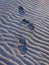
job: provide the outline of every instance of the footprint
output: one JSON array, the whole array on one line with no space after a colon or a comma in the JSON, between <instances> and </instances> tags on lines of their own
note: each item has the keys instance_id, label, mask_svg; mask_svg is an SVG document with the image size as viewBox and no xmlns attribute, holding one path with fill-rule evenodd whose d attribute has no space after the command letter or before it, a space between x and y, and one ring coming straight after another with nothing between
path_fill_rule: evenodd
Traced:
<instances>
[{"instance_id":1,"label":"footprint","mask_svg":"<svg viewBox=\"0 0 49 65\"><path fill-rule=\"evenodd\" d=\"M23 15L25 14L25 11L23 7L21 6L19 6L18 9L20 14Z\"/></svg>"},{"instance_id":2,"label":"footprint","mask_svg":"<svg viewBox=\"0 0 49 65\"><path fill-rule=\"evenodd\" d=\"M18 51L21 52L19 53L23 55L26 54L27 50L27 49L24 45L20 45L19 47L18 45Z\"/></svg>"},{"instance_id":3,"label":"footprint","mask_svg":"<svg viewBox=\"0 0 49 65\"><path fill-rule=\"evenodd\" d=\"M31 23L30 23L27 25L30 30L34 30L34 25Z\"/></svg>"},{"instance_id":4,"label":"footprint","mask_svg":"<svg viewBox=\"0 0 49 65\"><path fill-rule=\"evenodd\" d=\"M25 38L21 37L20 39L19 37L19 43L23 45L27 44L26 43L26 42Z\"/></svg>"},{"instance_id":5,"label":"footprint","mask_svg":"<svg viewBox=\"0 0 49 65\"><path fill-rule=\"evenodd\" d=\"M22 19L22 23L25 24L29 24L29 21L25 19Z\"/></svg>"}]
</instances>

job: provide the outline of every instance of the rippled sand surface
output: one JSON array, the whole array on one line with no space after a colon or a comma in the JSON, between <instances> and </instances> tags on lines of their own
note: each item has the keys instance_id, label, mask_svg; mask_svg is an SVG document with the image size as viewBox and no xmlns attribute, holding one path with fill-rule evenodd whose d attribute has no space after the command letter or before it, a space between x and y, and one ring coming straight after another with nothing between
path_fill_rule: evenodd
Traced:
<instances>
[{"instance_id":1,"label":"rippled sand surface","mask_svg":"<svg viewBox=\"0 0 49 65\"><path fill-rule=\"evenodd\" d=\"M49 65L49 0L0 0L0 65ZM18 8L21 6L23 8Z\"/></svg>"}]
</instances>

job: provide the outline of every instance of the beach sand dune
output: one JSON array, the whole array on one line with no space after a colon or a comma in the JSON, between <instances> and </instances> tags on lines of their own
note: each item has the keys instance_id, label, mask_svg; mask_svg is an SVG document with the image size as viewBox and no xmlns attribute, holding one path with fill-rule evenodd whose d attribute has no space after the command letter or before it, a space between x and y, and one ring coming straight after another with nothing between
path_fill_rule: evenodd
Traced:
<instances>
[{"instance_id":1,"label":"beach sand dune","mask_svg":"<svg viewBox=\"0 0 49 65\"><path fill-rule=\"evenodd\" d=\"M1 63L0 65L49 65L49 1L47 0L0 0L0 63Z\"/></svg>"}]
</instances>

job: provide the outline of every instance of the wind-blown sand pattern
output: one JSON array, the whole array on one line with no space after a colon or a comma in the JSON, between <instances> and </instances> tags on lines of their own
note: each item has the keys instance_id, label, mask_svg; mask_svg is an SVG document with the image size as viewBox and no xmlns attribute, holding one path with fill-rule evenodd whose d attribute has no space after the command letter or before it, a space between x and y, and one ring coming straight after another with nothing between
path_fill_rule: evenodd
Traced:
<instances>
[{"instance_id":1,"label":"wind-blown sand pattern","mask_svg":"<svg viewBox=\"0 0 49 65\"><path fill-rule=\"evenodd\" d=\"M49 0L0 0L0 65L49 65ZM25 23L21 20L25 19L29 22L26 23L25 21ZM24 9L20 8L19 10L19 6L22 6L23 8ZM31 23L32 24L31 26L27 25ZM20 49L19 51L19 47L17 46L21 46ZM32 30L32 26L34 27ZM23 38L20 40L18 39ZM23 39L25 40L22 40Z\"/></svg>"}]
</instances>

